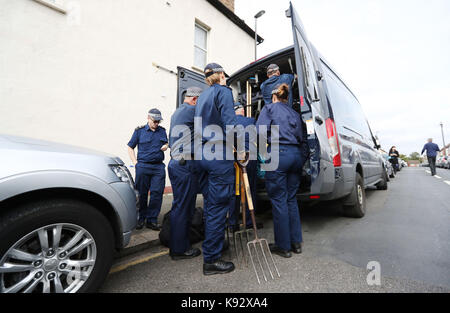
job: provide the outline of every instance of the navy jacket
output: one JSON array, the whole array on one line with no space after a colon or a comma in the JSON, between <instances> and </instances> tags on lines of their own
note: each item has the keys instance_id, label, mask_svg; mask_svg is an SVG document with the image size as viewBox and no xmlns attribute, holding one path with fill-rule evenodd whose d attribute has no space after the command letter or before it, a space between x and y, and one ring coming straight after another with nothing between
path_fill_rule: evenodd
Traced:
<instances>
[{"instance_id":1,"label":"navy jacket","mask_svg":"<svg viewBox=\"0 0 450 313\"><path fill-rule=\"evenodd\" d=\"M258 132L260 131L259 127L262 125L266 125L270 133L270 126L279 126L279 144L283 145L299 145L302 143L303 139L302 123L299 114L285 103L279 102L277 103L272 103L264 106L260 114L256 125L257 125ZM266 141L270 144L272 140L269 132L269 137ZM258 134L266 138L267 135L263 133Z\"/></svg>"},{"instance_id":2,"label":"navy jacket","mask_svg":"<svg viewBox=\"0 0 450 313\"><path fill-rule=\"evenodd\" d=\"M437 156L437 152L441 151L440 150L437 144L433 143L426 143L421 153L422 155L426 149L427 152L427 156L430 157L435 157Z\"/></svg>"},{"instance_id":3,"label":"navy jacket","mask_svg":"<svg viewBox=\"0 0 450 313\"><path fill-rule=\"evenodd\" d=\"M143 163L150 163L154 164L163 162L164 158L164 152L160 150L164 145L168 143L167 135L165 128L160 126L154 131L151 130L148 124L144 125L146 126L139 127L135 130L130 141L127 145L133 149L138 145L138 153L137 158L138 162Z\"/></svg>"},{"instance_id":4,"label":"navy jacket","mask_svg":"<svg viewBox=\"0 0 450 313\"><path fill-rule=\"evenodd\" d=\"M272 91L277 88L280 84L285 83L289 86L289 98L288 102L291 108L293 105L293 99L292 86L294 79L295 78L293 74L282 74L279 76L273 76L269 78L261 84L260 88L264 99L265 104L269 104L272 103Z\"/></svg>"},{"instance_id":5,"label":"navy jacket","mask_svg":"<svg viewBox=\"0 0 450 313\"><path fill-rule=\"evenodd\" d=\"M237 125L241 125L245 128L251 125L255 125L256 123L255 119L253 118L237 115L236 118ZM251 151L249 150L250 146L250 134L245 133L245 150L247 151ZM256 136L256 127L252 129L255 131L254 135L255 141L253 144L256 146L257 142Z\"/></svg>"},{"instance_id":6,"label":"navy jacket","mask_svg":"<svg viewBox=\"0 0 450 313\"><path fill-rule=\"evenodd\" d=\"M217 84L214 84L203 92L198 99L195 109L195 119L199 119L199 123L195 120L196 124L194 128L195 148L196 159L203 155L203 146L207 143L214 148L210 149L214 152L218 147L222 146L223 157L225 161L228 149L228 155L233 155L234 136L236 121L236 116L233 108L234 104L232 90L228 87ZM214 131L215 129L221 132L222 138L218 138ZM227 137L231 138L231 143L226 141ZM205 133L205 130L213 131L210 133Z\"/></svg>"},{"instance_id":7,"label":"navy jacket","mask_svg":"<svg viewBox=\"0 0 450 313\"><path fill-rule=\"evenodd\" d=\"M195 106L190 105L184 102L174 113L171 118L170 130L169 133L169 146L171 150L171 154L172 158L177 159L181 159L181 157L186 155L190 155L194 153L194 124Z\"/></svg>"}]
</instances>

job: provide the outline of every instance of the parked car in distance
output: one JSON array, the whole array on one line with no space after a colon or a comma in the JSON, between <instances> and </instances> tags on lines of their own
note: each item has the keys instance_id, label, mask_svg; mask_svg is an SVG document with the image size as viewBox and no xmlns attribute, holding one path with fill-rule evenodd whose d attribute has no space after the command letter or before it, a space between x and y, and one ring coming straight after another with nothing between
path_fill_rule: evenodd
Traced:
<instances>
[{"instance_id":1,"label":"parked car in distance","mask_svg":"<svg viewBox=\"0 0 450 313\"><path fill-rule=\"evenodd\" d=\"M441 159L441 168L448 169L450 169L450 158L447 156L443 156Z\"/></svg>"},{"instance_id":2,"label":"parked car in distance","mask_svg":"<svg viewBox=\"0 0 450 313\"><path fill-rule=\"evenodd\" d=\"M382 156L384 160L385 165L385 169L387 174L389 178L395 178L395 171L392 164L389 160L390 158L388 154L386 153L382 153Z\"/></svg>"},{"instance_id":3,"label":"parked car in distance","mask_svg":"<svg viewBox=\"0 0 450 313\"><path fill-rule=\"evenodd\" d=\"M4 165L0 167L0 293L32 292L37 293L62 292L68 293L83 292L93 292L101 285L110 269L115 251L124 247L129 243L132 231L137 224L137 197L132 176L119 158L102 153L81 148L39 140L7 135L0 135L0 163Z\"/></svg>"},{"instance_id":4,"label":"parked car in distance","mask_svg":"<svg viewBox=\"0 0 450 313\"><path fill-rule=\"evenodd\" d=\"M436 163L436 167L441 168L443 168L444 164L444 158L443 156L439 156L438 158L437 156Z\"/></svg>"}]
</instances>

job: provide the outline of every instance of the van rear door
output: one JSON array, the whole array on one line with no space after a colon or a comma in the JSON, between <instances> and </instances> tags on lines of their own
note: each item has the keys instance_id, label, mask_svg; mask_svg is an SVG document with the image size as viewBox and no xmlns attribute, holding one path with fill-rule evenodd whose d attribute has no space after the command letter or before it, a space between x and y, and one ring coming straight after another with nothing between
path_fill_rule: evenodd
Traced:
<instances>
[{"instance_id":1,"label":"van rear door","mask_svg":"<svg viewBox=\"0 0 450 313\"><path fill-rule=\"evenodd\" d=\"M286 11L286 15L291 18L293 33L297 72L298 76L299 92L302 118L306 125L307 139L310 152L311 186L311 194L316 195L329 193L333 191L335 182L335 169L339 164L334 164L333 159L335 159L336 155L340 156L335 125L329 115L326 97L323 97L324 93L320 91L317 76L318 68L314 61L313 50L309 42L301 20L291 1L289 10Z\"/></svg>"},{"instance_id":2,"label":"van rear door","mask_svg":"<svg viewBox=\"0 0 450 313\"><path fill-rule=\"evenodd\" d=\"M186 91L190 87L198 87L204 90L208 88L208 85L206 84L204 75L182 67L177 67L178 84L177 93L177 99L176 108L183 104Z\"/></svg>"}]
</instances>

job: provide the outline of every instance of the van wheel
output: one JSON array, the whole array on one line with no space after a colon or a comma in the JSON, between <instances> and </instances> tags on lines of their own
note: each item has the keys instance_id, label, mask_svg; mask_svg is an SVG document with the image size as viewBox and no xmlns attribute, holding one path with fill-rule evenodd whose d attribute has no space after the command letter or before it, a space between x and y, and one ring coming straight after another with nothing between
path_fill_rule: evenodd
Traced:
<instances>
[{"instance_id":1,"label":"van wheel","mask_svg":"<svg viewBox=\"0 0 450 313\"><path fill-rule=\"evenodd\" d=\"M113 261L114 245L114 238L112 229L107 219L93 207L85 203L73 200L63 199L56 199L31 203L11 210L1 217L0 228L0 293L17 293L21 292L46 293L62 293L93 292L98 289L106 277Z\"/></svg>"},{"instance_id":2,"label":"van wheel","mask_svg":"<svg viewBox=\"0 0 450 313\"><path fill-rule=\"evenodd\" d=\"M382 181L376 185L377 189L380 190L387 190L388 188L388 176L385 170L384 172L383 170ZM396 176L394 175L395 176L390 176L393 178Z\"/></svg>"},{"instance_id":3,"label":"van wheel","mask_svg":"<svg viewBox=\"0 0 450 313\"><path fill-rule=\"evenodd\" d=\"M356 172L355 184L353 189L350 195L345 198L343 207L344 215L348 217L360 218L364 217L366 210L366 198L364 184L363 180L360 174Z\"/></svg>"}]
</instances>

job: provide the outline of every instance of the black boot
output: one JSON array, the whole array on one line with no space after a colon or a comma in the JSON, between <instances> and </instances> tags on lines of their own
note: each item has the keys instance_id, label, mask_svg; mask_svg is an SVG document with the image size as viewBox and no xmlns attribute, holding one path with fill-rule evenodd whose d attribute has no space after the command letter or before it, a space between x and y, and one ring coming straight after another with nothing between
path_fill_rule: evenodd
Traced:
<instances>
[{"instance_id":1,"label":"black boot","mask_svg":"<svg viewBox=\"0 0 450 313\"><path fill-rule=\"evenodd\" d=\"M196 248L191 248L191 249L181 254L170 253L172 260L191 259L201 255L201 253L200 249Z\"/></svg>"},{"instance_id":2,"label":"black boot","mask_svg":"<svg viewBox=\"0 0 450 313\"><path fill-rule=\"evenodd\" d=\"M302 244L300 243L293 243L292 246L292 251L297 254L301 254L302 252Z\"/></svg>"},{"instance_id":3,"label":"black boot","mask_svg":"<svg viewBox=\"0 0 450 313\"><path fill-rule=\"evenodd\" d=\"M227 273L232 272L235 268L234 264L232 262L228 262L221 260L217 260L217 261L209 263L204 263L203 266L203 274L206 275L224 274Z\"/></svg>"},{"instance_id":4,"label":"black boot","mask_svg":"<svg viewBox=\"0 0 450 313\"><path fill-rule=\"evenodd\" d=\"M146 227L152 230L156 231L160 231L161 229L161 227L156 223L151 222L147 222L146 225Z\"/></svg>"},{"instance_id":5,"label":"black boot","mask_svg":"<svg viewBox=\"0 0 450 313\"><path fill-rule=\"evenodd\" d=\"M271 252L276 254L285 258L289 258L292 257L292 253L290 251L284 250L274 244L269 244L269 247Z\"/></svg>"},{"instance_id":6,"label":"black boot","mask_svg":"<svg viewBox=\"0 0 450 313\"><path fill-rule=\"evenodd\" d=\"M143 228L145 224L145 220L139 220L136 227L136 230L140 230L143 229Z\"/></svg>"}]
</instances>

